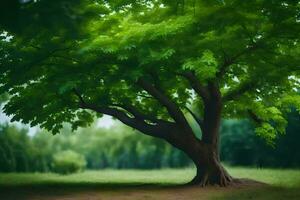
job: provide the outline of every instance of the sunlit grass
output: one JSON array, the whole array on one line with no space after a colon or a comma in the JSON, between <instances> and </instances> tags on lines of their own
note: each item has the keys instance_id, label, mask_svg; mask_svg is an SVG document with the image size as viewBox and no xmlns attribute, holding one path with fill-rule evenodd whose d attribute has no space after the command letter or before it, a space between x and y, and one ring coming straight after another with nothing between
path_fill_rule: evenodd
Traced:
<instances>
[{"instance_id":1,"label":"sunlit grass","mask_svg":"<svg viewBox=\"0 0 300 200\"><path fill-rule=\"evenodd\" d=\"M174 169L152 170L118 170L106 169L108 170L90 171L85 171L85 172L68 175L60 175L52 173L16 173L0 174L0 185L31 185L58 183L91 183L96 184L115 183L146 184L153 184L157 183L162 184L181 184L186 182L190 180L194 175L194 169Z\"/></svg>"},{"instance_id":2,"label":"sunlit grass","mask_svg":"<svg viewBox=\"0 0 300 200\"><path fill-rule=\"evenodd\" d=\"M0 174L0 185L5 186L28 185L51 184L59 183L86 184L125 183L134 184L183 184L191 180L195 173L195 169L191 168L185 169L173 169L151 170L111 170L113 169L94 171L87 171L80 173L68 175L60 175L52 173L16 173ZM276 186L295 187L300 185L300 170L265 169L234 167L226 167L234 177L243 178L248 178L267 183Z\"/></svg>"},{"instance_id":3,"label":"sunlit grass","mask_svg":"<svg viewBox=\"0 0 300 200\"><path fill-rule=\"evenodd\" d=\"M229 170L232 176L242 178L246 178L253 179L259 181L264 182L273 186L295 187L300 187L300 170L290 169L265 169L249 168L239 167L235 167L233 168L229 168Z\"/></svg>"},{"instance_id":4,"label":"sunlit grass","mask_svg":"<svg viewBox=\"0 0 300 200\"><path fill-rule=\"evenodd\" d=\"M195 169L191 168L183 169L140 170L111 170L87 171L80 173L69 175L60 175L52 173L4 173L0 174L0 198L9 199L46 199L64 199L65 195L71 199L87 199L92 196L96 199L120 199L126 200L137 199L175 199L179 196L183 199L196 200L200 199L205 200L233 200L231 199L246 200L252 199L261 200L280 200L285 199L296 200L300 199L300 170L264 169L237 167L227 167L228 171L235 177L242 178L248 178L267 183L268 186L249 187L219 188L182 187L177 185L183 184L191 180L195 173ZM129 196L123 194L132 194Z\"/></svg>"}]
</instances>

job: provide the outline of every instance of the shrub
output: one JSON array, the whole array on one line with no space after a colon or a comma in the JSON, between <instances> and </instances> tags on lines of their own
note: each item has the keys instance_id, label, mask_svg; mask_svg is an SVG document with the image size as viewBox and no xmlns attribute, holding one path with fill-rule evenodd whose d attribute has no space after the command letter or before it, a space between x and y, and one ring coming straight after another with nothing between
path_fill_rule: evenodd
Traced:
<instances>
[{"instance_id":1,"label":"shrub","mask_svg":"<svg viewBox=\"0 0 300 200\"><path fill-rule=\"evenodd\" d=\"M60 174L69 174L78 172L84 170L86 166L86 162L85 157L71 150L66 150L68 151L64 151L57 153L53 156L52 167L53 171Z\"/></svg>"}]
</instances>

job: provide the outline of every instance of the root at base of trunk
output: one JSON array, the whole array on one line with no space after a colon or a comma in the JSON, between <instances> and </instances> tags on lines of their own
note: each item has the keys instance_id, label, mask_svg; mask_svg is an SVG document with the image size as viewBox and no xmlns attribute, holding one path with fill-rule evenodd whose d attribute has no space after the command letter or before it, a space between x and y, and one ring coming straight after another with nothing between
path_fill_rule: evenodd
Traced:
<instances>
[{"instance_id":1,"label":"root at base of trunk","mask_svg":"<svg viewBox=\"0 0 300 200\"><path fill-rule=\"evenodd\" d=\"M197 174L193 179L192 181L187 184L190 185L198 185L202 187L204 187L210 185L218 185L222 187L231 186L229 185L235 184L237 179L233 179L222 166L220 168L213 170L208 170L197 172Z\"/></svg>"}]
</instances>

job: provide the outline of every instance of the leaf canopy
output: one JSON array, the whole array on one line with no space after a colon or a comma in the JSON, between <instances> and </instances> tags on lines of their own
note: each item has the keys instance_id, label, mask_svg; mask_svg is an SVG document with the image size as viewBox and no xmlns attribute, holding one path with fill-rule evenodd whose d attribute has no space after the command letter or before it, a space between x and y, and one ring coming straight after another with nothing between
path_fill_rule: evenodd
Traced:
<instances>
[{"instance_id":1,"label":"leaf canopy","mask_svg":"<svg viewBox=\"0 0 300 200\"><path fill-rule=\"evenodd\" d=\"M237 0L217 0L213 1L201 0L172 1L168 0L143 0L135 1L123 0L113 1L97 0L65 1L42 0L38 1L4 1L0 11L1 15L0 26L2 30L0 46L0 93L9 92L10 98L4 109L8 115L13 115L13 119L34 125L39 125L57 134L64 123L71 123L74 129L89 125L96 117L94 113L80 109L78 96L75 91L87 102L104 107L120 105L132 105L140 112L159 119L172 120L166 108L137 84L137 80L142 77L158 86L182 111L187 107L194 107L199 113L203 113L203 100L196 95L191 86L180 74L190 71L195 73L198 80L205 85L212 81L218 85L222 93L224 103L223 118L239 118L250 117L252 113L258 126L257 133L270 141L275 137L277 132L283 132L287 123L286 114L293 105L300 111L299 87L300 83L300 2L293 0L253 0L249 1Z\"/></svg>"}]
</instances>

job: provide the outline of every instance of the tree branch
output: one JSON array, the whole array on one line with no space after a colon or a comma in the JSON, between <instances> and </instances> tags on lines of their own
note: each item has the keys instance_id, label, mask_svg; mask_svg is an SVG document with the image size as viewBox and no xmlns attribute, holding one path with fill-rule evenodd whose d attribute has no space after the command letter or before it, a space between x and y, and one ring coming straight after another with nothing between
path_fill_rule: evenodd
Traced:
<instances>
[{"instance_id":1,"label":"tree branch","mask_svg":"<svg viewBox=\"0 0 300 200\"><path fill-rule=\"evenodd\" d=\"M133 118L128 116L125 112L116 108L114 108L107 106L103 107L88 103L84 100L80 93L75 89L73 89L74 94L77 96L80 101L79 104L79 108L92 110L98 113L105 114L114 117L123 123L133 128L138 130L143 133L154 137L162 138L166 138L168 137L168 133L167 131L169 127L170 129L171 124L162 124L152 125L147 123L143 120L140 119L136 117Z\"/></svg>"},{"instance_id":2,"label":"tree branch","mask_svg":"<svg viewBox=\"0 0 300 200\"><path fill-rule=\"evenodd\" d=\"M219 79L224 76L224 75L227 71L230 66L235 63L237 59L238 59L242 56L257 49L258 48L258 44L256 43L252 43L251 45L247 46L244 50L229 58L230 57L225 57L224 61L220 68L218 73L216 75L217 78Z\"/></svg>"},{"instance_id":3,"label":"tree branch","mask_svg":"<svg viewBox=\"0 0 300 200\"><path fill-rule=\"evenodd\" d=\"M172 118L179 124L187 128L191 129L184 115L178 106L173 102L161 91L153 85L147 81L142 78L139 78L137 82L137 84L141 87L151 95L157 100L165 107Z\"/></svg>"},{"instance_id":4,"label":"tree branch","mask_svg":"<svg viewBox=\"0 0 300 200\"><path fill-rule=\"evenodd\" d=\"M208 101L210 94L209 96L209 92L206 87L202 85L194 73L190 71L186 72L177 74L187 79L189 82L191 86L194 90L203 100L204 101Z\"/></svg>"},{"instance_id":5,"label":"tree branch","mask_svg":"<svg viewBox=\"0 0 300 200\"><path fill-rule=\"evenodd\" d=\"M163 134L158 125L152 125L148 124L144 121L134 117L134 118L129 117L126 113L116 108L106 107L99 107L92 105L86 105L81 108L88 109L98 112L99 113L100 113L112 116L119 120L123 123L133 128L138 130L147 135L148 135L161 138L167 137L166 136L167 133Z\"/></svg>"},{"instance_id":6,"label":"tree branch","mask_svg":"<svg viewBox=\"0 0 300 200\"><path fill-rule=\"evenodd\" d=\"M115 104L113 105L121 108L125 110L134 116L136 118L145 121L147 120L153 122L151 123L162 124L175 124L172 122L168 121L156 118L156 117L142 113L133 106L128 104Z\"/></svg>"}]
</instances>

